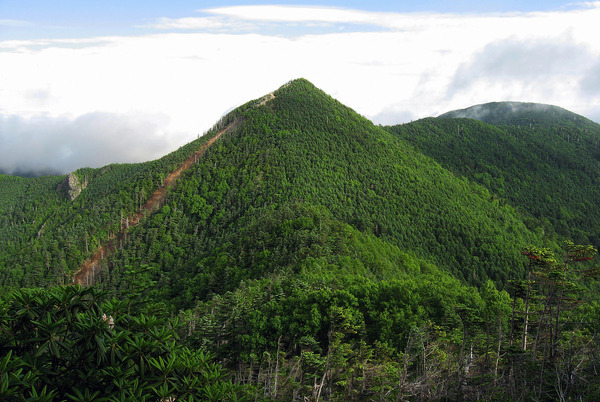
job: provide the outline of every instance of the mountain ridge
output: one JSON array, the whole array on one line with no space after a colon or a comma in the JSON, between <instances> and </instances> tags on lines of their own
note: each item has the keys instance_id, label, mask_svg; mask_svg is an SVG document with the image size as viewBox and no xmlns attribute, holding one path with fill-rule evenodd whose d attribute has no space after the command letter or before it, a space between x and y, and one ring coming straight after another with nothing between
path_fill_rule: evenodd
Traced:
<instances>
[{"instance_id":1,"label":"mountain ridge","mask_svg":"<svg viewBox=\"0 0 600 402\"><path fill-rule=\"evenodd\" d=\"M547 104L528 102L506 101L492 102L475 105L462 109L453 110L439 115L438 118L470 118L494 125L501 125L505 124L518 125L531 125L561 123L565 124L570 121L589 124L593 122L585 117L572 112L558 106Z\"/></svg>"},{"instance_id":2,"label":"mountain ridge","mask_svg":"<svg viewBox=\"0 0 600 402\"><path fill-rule=\"evenodd\" d=\"M240 159L250 158L248 163L232 161L222 165L229 155L215 160L202 174L207 184L212 181L217 190L202 187L201 191L194 189L178 203L193 218L199 216L207 227L222 225L241 228L248 206L268 210L269 204L275 208L282 203L296 202L323 205L340 221L387 239L404 248L421 250L421 257L438 259L438 263L451 267L454 274L470 281L483 282L491 275L500 283L506 281L506 274L496 268L500 242L492 246L493 254L477 245L504 241L492 240L505 224L493 216L509 216L515 228L522 227L509 236L533 236L518 221L513 210L492 211L502 207L496 204L485 190L457 180L446 172L433 160L422 156L408 144L378 127L303 79L291 81L272 93L246 103L225 116L215 127L224 126L237 119L241 122L219 145L208 150L209 156L231 146L229 153L252 153ZM102 206L113 217L108 230L87 229L79 225L66 242L71 249L67 272L83 261L82 256L90 257L90 251L120 232L125 218L143 205L144 199L160 186L169 171L164 169L152 182L147 181L144 189L137 188L132 194L118 192L128 206ZM99 186L108 186L93 175L119 167L80 171L79 175L89 177L89 185L74 202L74 206L96 201ZM460 204L481 227L476 230L459 222L465 213L453 205L460 194ZM447 227L456 233L448 237L442 234L446 229L436 229L437 234L422 232L425 221L432 228ZM251 189L241 178L247 169L253 169L250 175L257 188ZM518 270L517 258L506 255L500 258L509 258L503 264ZM443 249L449 246L454 250L454 260L445 260ZM251 197L240 202L235 194L246 191ZM223 196L232 205L225 208L220 205ZM391 213L396 208L407 209L401 215ZM526 241L522 238L513 243L523 245ZM44 222L45 234L52 227ZM146 169L147 164L130 166ZM457 223L449 225L441 217ZM420 200L421 194L432 201ZM214 177L223 177L216 183Z\"/></svg>"}]
</instances>

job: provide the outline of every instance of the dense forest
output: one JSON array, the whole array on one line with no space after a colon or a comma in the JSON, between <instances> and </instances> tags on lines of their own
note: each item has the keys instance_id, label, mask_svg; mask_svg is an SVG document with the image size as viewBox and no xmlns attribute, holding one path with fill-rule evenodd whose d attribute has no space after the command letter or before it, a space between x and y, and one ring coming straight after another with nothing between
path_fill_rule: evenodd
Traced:
<instances>
[{"instance_id":1,"label":"dense forest","mask_svg":"<svg viewBox=\"0 0 600 402\"><path fill-rule=\"evenodd\" d=\"M600 232L597 199L599 125L563 110L495 104L479 107L477 115L448 115L392 127L378 127L301 78L226 115L206 135L157 161L79 170L70 175L29 179L0 175L0 287L3 293L0 303L0 400L164 400L171 397L180 400L351 400L458 399L593 400L600 398L596 372L600 367L598 265L594 260ZM127 230L128 219L163 183L166 176L226 126L228 130L184 173L158 209ZM72 286L73 275L86 258L117 233L124 233L116 250L104 258L89 287Z\"/></svg>"},{"instance_id":2,"label":"dense forest","mask_svg":"<svg viewBox=\"0 0 600 402\"><path fill-rule=\"evenodd\" d=\"M203 137L156 161L136 164L115 164L96 169L82 168L72 173L78 183L79 195L69 195L70 188L65 185L67 178L63 176L48 176L30 179L0 174L0 251L0 288L5 289L38 286L47 286L69 283L73 273L83 260L99 245L123 226L123 220L139 208L162 182L167 173L176 168L179 164L205 141Z\"/></svg>"},{"instance_id":3,"label":"dense forest","mask_svg":"<svg viewBox=\"0 0 600 402\"><path fill-rule=\"evenodd\" d=\"M596 200L600 199L600 125L560 108L541 105L501 103L480 106L476 108L447 113L438 118L430 118L404 125L388 127L389 131L414 145L422 152L432 157L446 168L483 186L500 199L504 199L524 213L524 220L531 229L537 228L580 243L600 244L600 213ZM474 116L482 121L465 118L449 118L455 116Z\"/></svg>"}]
</instances>

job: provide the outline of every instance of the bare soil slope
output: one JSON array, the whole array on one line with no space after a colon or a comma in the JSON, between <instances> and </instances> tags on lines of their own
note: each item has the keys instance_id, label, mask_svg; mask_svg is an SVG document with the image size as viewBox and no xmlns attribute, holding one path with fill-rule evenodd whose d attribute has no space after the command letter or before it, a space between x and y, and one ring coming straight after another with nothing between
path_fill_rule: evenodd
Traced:
<instances>
[{"instance_id":1,"label":"bare soil slope","mask_svg":"<svg viewBox=\"0 0 600 402\"><path fill-rule=\"evenodd\" d=\"M107 239L105 243L100 246L89 259L85 260L74 275L74 283L86 286L93 285L95 281L95 276L100 272L102 260L116 251L122 244L128 229L137 225L141 222L142 218L150 214L159 209L166 197L168 189L173 187L182 174L192 166L204 153L213 143L237 123L234 121L228 125L205 143L199 150L187 159L184 162L180 167L173 171L165 178L162 186L156 190L140 210L127 219L127 223L121 232Z\"/></svg>"}]
</instances>

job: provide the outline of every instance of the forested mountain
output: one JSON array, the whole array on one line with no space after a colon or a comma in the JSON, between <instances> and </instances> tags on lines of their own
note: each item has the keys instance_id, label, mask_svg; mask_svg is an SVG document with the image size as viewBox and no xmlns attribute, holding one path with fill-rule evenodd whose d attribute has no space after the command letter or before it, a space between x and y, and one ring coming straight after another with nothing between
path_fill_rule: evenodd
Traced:
<instances>
[{"instance_id":1,"label":"forested mountain","mask_svg":"<svg viewBox=\"0 0 600 402\"><path fill-rule=\"evenodd\" d=\"M553 125L569 126L574 128L589 129L595 127L597 128L597 124L584 117L554 105L541 104L537 103L513 102L505 101L507 102L495 102L472 106L468 108L451 111L443 114L438 117L443 118L467 118L482 121L489 124L496 125L548 126Z\"/></svg>"},{"instance_id":2,"label":"forested mountain","mask_svg":"<svg viewBox=\"0 0 600 402\"><path fill-rule=\"evenodd\" d=\"M318 207L335 220L428 260L469 283L482 285L489 277L503 286L509 277L523 275L523 269L518 250L530 243L541 244L544 240L527 229L510 206L500 204L482 187L455 176L405 142L396 138L301 79L275 92L274 99L263 105L252 102L236 110L229 118L242 121L237 128L222 138L186 175L169 198L163 211L149 219L143 228L131 232L128 245L121 254L123 261L114 265L123 267L131 254L144 263L158 264L164 276L168 271L188 281L176 280L177 288L198 285L191 293L196 298L234 286L242 279L261 276L283 266L301 264L314 239L298 248L304 255L295 257L294 244L286 248L269 239L275 233L260 234L265 221L274 220L288 209L303 211ZM264 242L250 246L246 238L265 236Z\"/></svg>"},{"instance_id":3,"label":"forested mountain","mask_svg":"<svg viewBox=\"0 0 600 402\"><path fill-rule=\"evenodd\" d=\"M524 213L526 222L532 230L541 230L547 234L556 233L560 236L581 243L600 245L600 209L597 204L600 197L600 126L583 117L554 106L509 102L477 105L471 108L447 113L436 119L430 118L404 125L389 127L389 131L414 145L422 152L432 157L446 168L487 188L492 194L518 208ZM486 124L471 118L494 124Z\"/></svg>"},{"instance_id":4,"label":"forested mountain","mask_svg":"<svg viewBox=\"0 0 600 402\"><path fill-rule=\"evenodd\" d=\"M527 230L509 205L501 205L482 187L455 176L402 141L340 104L305 81L301 80L280 89L269 102L249 102L223 119L242 122L221 140L187 173L167 202L165 212L152 217L144 227L131 233L131 241L123 253L139 254L143 262L159 263L165 271L199 264L191 257L203 259L230 241L255 220L284 206L295 204L322 206L337 220L428 259L470 283L480 284L490 277L502 286L511 274L523 275L517 251L528 243L542 244L542 238ZM37 283L59 283L104 239L118 231L126 217L148 197L170 170L199 144L194 142L185 149L155 162L131 165L113 165L100 169L81 169L73 174L88 186L73 200L57 189L59 178L48 177L29 180L3 176L7 183L2 216L5 223L1 239L5 244L4 263L12 272L3 284L18 286L35 284L29 277L41 276ZM178 220L174 233L160 220L172 211ZM153 225L166 232L167 241L155 242ZM181 263L173 263L178 254L185 257ZM164 262L152 260L157 254ZM185 251L174 254L172 248Z\"/></svg>"},{"instance_id":5,"label":"forested mountain","mask_svg":"<svg viewBox=\"0 0 600 402\"><path fill-rule=\"evenodd\" d=\"M27 179L1 175L0 285L7 295L0 303L0 374L9 373L0 396L54 392L47 400L119 393L121 397L231 399L331 400L346 399L542 399L598 397L598 390L590 383L598 364L598 300L595 293L594 247L558 242L575 236L576 242L593 240L593 227L584 227L579 210L594 204L593 190L585 189L596 167L590 167L574 186L560 190L577 196L562 198L549 192L538 195L558 202L571 217L561 231L551 203L546 210L525 191L547 167L565 177L549 183L565 185L579 169L571 155L579 152L575 139L561 140L557 151L521 150L522 133L537 139L546 122L514 122L503 112L501 127L465 118L428 119L397 127L380 128L300 78L227 114L206 136L155 162L79 170L68 176ZM111 246L88 278L92 290L66 286L45 290L12 289L68 283L85 259L110 240ZM129 226L130 219L157 189L164 192L156 209L145 210L139 224ZM165 186L173 171L205 144L206 150L178 175L175 187ZM97 375L79 384L72 360L82 367L97 368ZM519 158L528 158L536 154L541 167L528 170ZM593 125L580 130L580 144L594 138ZM556 132L573 136L579 126L565 123ZM496 161L513 145L516 149L502 164ZM470 159L468 147L487 150ZM515 185L507 176L516 162ZM206 367L211 356L220 366ZM563 169L549 160L563 160ZM61 318L51 323L50 314ZM199 361L198 371L189 371Z\"/></svg>"}]
</instances>

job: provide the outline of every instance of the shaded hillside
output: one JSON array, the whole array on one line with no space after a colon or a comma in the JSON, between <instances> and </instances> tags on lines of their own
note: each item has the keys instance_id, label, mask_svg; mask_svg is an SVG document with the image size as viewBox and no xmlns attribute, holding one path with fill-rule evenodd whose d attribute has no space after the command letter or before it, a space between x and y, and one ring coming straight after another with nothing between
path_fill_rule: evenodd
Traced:
<instances>
[{"instance_id":1,"label":"shaded hillside","mask_svg":"<svg viewBox=\"0 0 600 402\"><path fill-rule=\"evenodd\" d=\"M275 92L273 97L252 101L231 113L242 121L238 128L227 135L207 152L204 158L185 175L161 211L131 233L127 247L113 259L109 282L118 283L119 273L135 256L137 263L157 265L163 292L173 289L172 297L189 295L184 303L235 288L241 279L260 277L284 268L299 269L309 257L320 258L329 254L320 241L331 241L312 218L290 223L284 234L290 238L291 245L274 240L279 236L258 221L273 220L286 208L323 208L337 224L346 224L363 233L374 235L384 242L428 260L469 283L479 284L490 278L503 284L509 277L522 275L523 269L518 250L526 244L542 242L540 238L528 231L510 206L500 206L484 188L457 177L415 149L333 99L305 80L296 80ZM247 239L265 239L258 243L243 241Z\"/></svg>"},{"instance_id":2,"label":"shaded hillside","mask_svg":"<svg viewBox=\"0 0 600 402\"><path fill-rule=\"evenodd\" d=\"M132 228L136 226L146 217L152 214L163 205L168 192L176 185L178 180L182 174L201 158L208 148L225 133L234 127L236 122L234 120L203 144L194 154L190 156L176 169L170 172L162 181L162 185L154 191L150 198L133 213L120 218L121 225L118 232L103 241L101 245L94 250L94 254L83 262L74 276L74 283L88 286L95 284L95 273L101 269L102 261L123 245L127 238L127 234ZM71 175L68 175L69 187L71 182ZM82 191L80 185L75 195ZM70 198L74 198L73 197L69 191ZM78 184L76 180L74 184Z\"/></svg>"},{"instance_id":3,"label":"shaded hillside","mask_svg":"<svg viewBox=\"0 0 600 402\"><path fill-rule=\"evenodd\" d=\"M515 206L535 219L528 222L529 227L547 234L556 233L565 238L573 239L577 242L600 245L600 210L597 203L600 198L600 125L566 111L556 114L553 107L549 111L530 113L524 111L516 112L515 117L505 113L501 118L491 118L487 120L501 121L503 125L495 126L469 119L449 118L430 118L404 125L389 127L389 131L414 145L422 152L432 157L448 169L486 187L493 194ZM522 124L523 120L531 122L531 126ZM510 104L500 108L508 111ZM488 113L492 113L499 108L492 108Z\"/></svg>"},{"instance_id":4,"label":"shaded hillside","mask_svg":"<svg viewBox=\"0 0 600 402\"><path fill-rule=\"evenodd\" d=\"M0 175L0 264L0 286L15 287L45 286L68 283L78 266L104 242L123 228L127 217L139 210L157 188L161 186L168 173L175 169L207 140L205 136L156 161L133 164L115 164L96 169L88 168L79 169L68 176L49 176L31 179L11 176ZM79 191L69 194L69 183L79 183Z\"/></svg>"}]
</instances>

